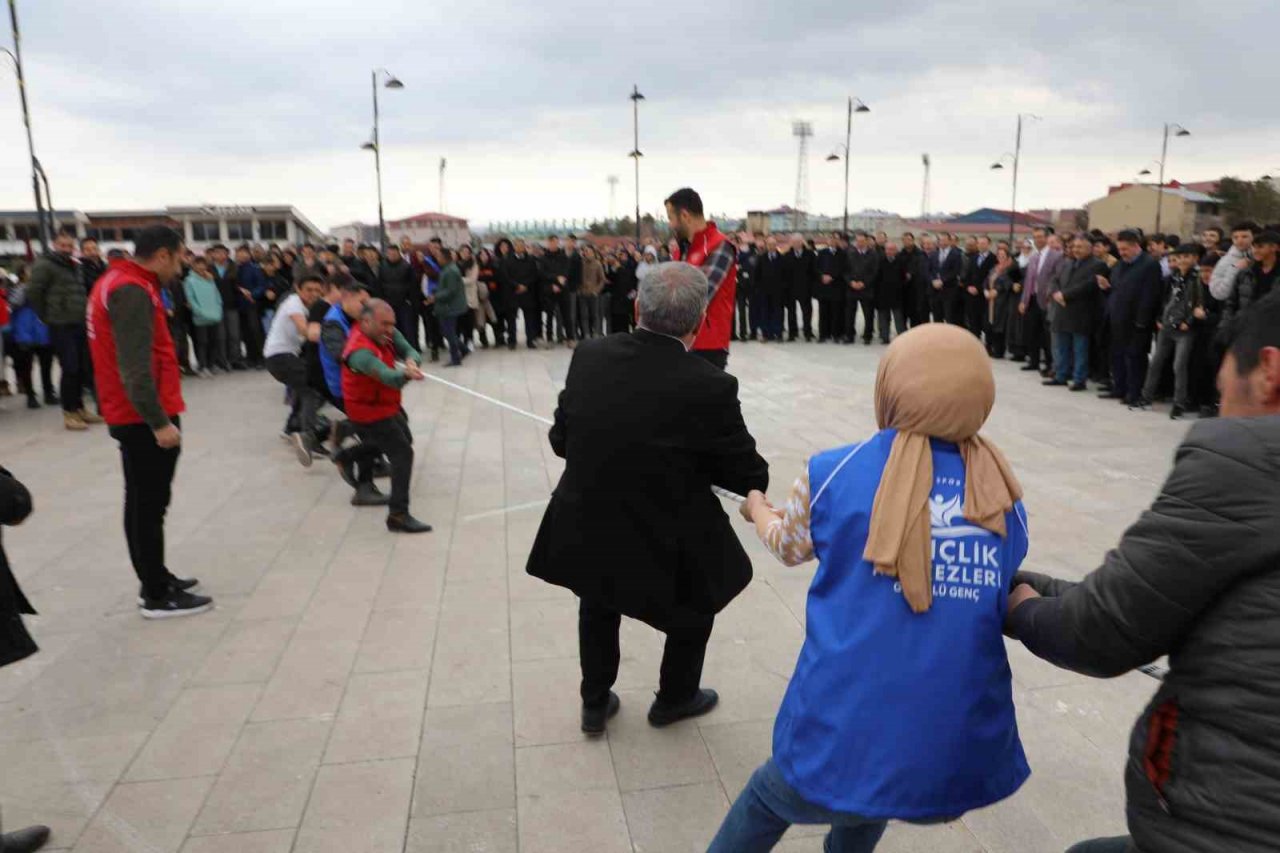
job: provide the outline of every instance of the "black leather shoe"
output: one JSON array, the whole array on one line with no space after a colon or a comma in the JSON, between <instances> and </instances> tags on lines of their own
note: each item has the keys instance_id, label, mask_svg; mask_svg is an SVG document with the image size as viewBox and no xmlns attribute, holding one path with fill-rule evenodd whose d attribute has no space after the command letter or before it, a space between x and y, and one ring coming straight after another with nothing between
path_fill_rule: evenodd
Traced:
<instances>
[{"instance_id":1,"label":"black leather shoe","mask_svg":"<svg viewBox=\"0 0 1280 853\"><path fill-rule=\"evenodd\" d=\"M1171 410L1169 417L1174 420L1180 419L1185 412L1185 411L1181 406L1174 405Z\"/></svg>"},{"instance_id":2,"label":"black leather shoe","mask_svg":"<svg viewBox=\"0 0 1280 853\"><path fill-rule=\"evenodd\" d=\"M352 506L362 507L375 506L385 506L389 504L390 497L376 488L372 483L358 483L350 502Z\"/></svg>"},{"instance_id":3,"label":"black leather shoe","mask_svg":"<svg viewBox=\"0 0 1280 853\"><path fill-rule=\"evenodd\" d=\"M1052 386L1056 387L1061 386L1065 386L1069 383L1054 378L1052 379L1047 379L1042 382L1042 385L1047 386Z\"/></svg>"},{"instance_id":4,"label":"black leather shoe","mask_svg":"<svg viewBox=\"0 0 1280 853\"><path fill-rule=\"evenodd\" d=\"M1118 394L1111 390L1107 390L1097 395L1101 399L1123 399L1125 395Z\"/></svg>"},{"instance_id":5,"label":"black leather shoe","mask_svg":"<svg viewBox=\"0 0 1280 853\"><path fill-rule=\"evenodd\" d=\"M651 726L658 727L664 727L684 719L697 717L710 712L718 703L718 694L713 689L701 689L693 698L677 705L669 705L658 700L653 703L648 714L648 720Z\"/></svg>"},{"instance_id":6,"label":"black leather shoe","mask_svg":"<svg viewBox=\"0 0 1280 853\"><path fill-rule=\"evenodd\" d=\"M1087 390L1087 384L1083 382L1078 382L1072 384L1069 389L1073 392L1082 392Z\"/></svg>"},{"instance_id":7,"label":"black leather shoe","mask_svg":"<svg viewBox=\"0 0 1280 853\"><path fill-rule=\"evenodd\" d=\"M387 529L392 532L411 533L423 533L433 531L431 525L421 522L408 513L393 513L388 515L386 522Z\"/></svg>"},{"instance_id":8,"label":"black leather shoe","mask_svg":"<svg viewBox=\"0 0 1280 853\"><path fill-rule=\"evenodd\" d=\"M43 847L48 842L51 832L48 826L38 825L25 828L0 836L0 850L4 853L33 853Z\"/></svg>"},{"instance_id":9,"label":"black leather shoe","mask_svg":"<svg viewBox=\"0 0 1280 853\"><path fill-rule=\"evenodd\" d=\"M620 698L610 690L608 700L605 706L595 708L584 705L582 709L581 731L588 734L600 734L605 731L607 720L615 716L620 708Z\"/></svg>"},{"instance_id":10,"label":"black leather shoe","mask_svg":"<svg viewBox=\"0 0 1280 853\"><path fill-rule=\"evenodd\" d=\"M1021 367L1021 371L1039 371L1040 369L1039 365L1031 364L1026 364Z\"/></svg>"}]
</instances>

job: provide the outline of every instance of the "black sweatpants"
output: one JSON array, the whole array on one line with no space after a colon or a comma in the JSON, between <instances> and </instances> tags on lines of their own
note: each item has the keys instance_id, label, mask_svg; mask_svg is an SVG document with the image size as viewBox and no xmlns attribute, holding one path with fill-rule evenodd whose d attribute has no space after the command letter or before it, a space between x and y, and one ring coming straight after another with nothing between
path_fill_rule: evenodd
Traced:
<instances>
[{"instance_id":1,"label":"black sweatpants","mask_svg":"<svg viewBox=\"0 0 1280 853\"><path fill-rule=\"evenodd\" d=\"M164 521L171 498L171 488L181 447L160 448L151 429L145 423L121 426L110 426L109 433L118 442L123 467L125 491L124 508L124 529L131 561L146 597L156 599L164 597L169 591L171 574L165 561ZM173 424L180 427L180 418L173 417Z\"/></svg>"},{"instance_id":2,"label":"black sweatpants","mask_svg":"<svg viewBox=\"0 0 1280 853\"><path fill-rule=\"evenodd\" d=\"M78 412L84 408L83 401L85 383L88 379L91 367L86 328L83 324L50 324L48 327L52 346L57 356L61 374L59 392L63 412Z\"/></svg>"},{"instance_id":3,"label":"black sweatpants","mask_svg":"<svg viewBox=\"0 0 1280 853\"><path fill-rule=\"evenodd\" d=\"M617 678L620 658L619 633L621 617L619 612L587 599L580 599L579 639L582 679L580 691L584 706L598 708L607 704L610 690ZM660 671L660 687L657 698L664 703L677 704L693 698L699 689L707 644L713 627L714 616L689 617L665 630L666 640Z\"/></svg>"}]
</instances>

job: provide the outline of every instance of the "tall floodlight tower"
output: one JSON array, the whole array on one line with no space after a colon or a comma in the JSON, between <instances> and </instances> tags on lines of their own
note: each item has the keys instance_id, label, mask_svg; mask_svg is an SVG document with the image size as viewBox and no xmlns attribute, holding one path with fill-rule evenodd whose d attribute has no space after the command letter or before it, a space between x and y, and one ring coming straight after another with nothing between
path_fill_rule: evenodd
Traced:
<instances>
[{"instance_id":1,"label":"tall floodlight tower","mask_svg":"<svg viewBox=\"0 0 1280 853\"><path fill-rule=\"evenodd\" d=\"M609 175L606 180L609 186L609 219L612 220L616 218L616 190L620 178L616 175Z\"/></svg>"},{"instance_id":2,"label":"tall floodlight tower","mask_svg":"<svg viewBox=\"0 0 1280 853\"><path fill-rule=\"evenodd\" d=\"M807 207L808 201L808 176L807 161L808 139L813 136L813 128L811 123L806 121L793 121L793 136L798 139L798 161L793 220L793 230L800 230L800 221L801 211Z\"/></svg>"}]
</instances>

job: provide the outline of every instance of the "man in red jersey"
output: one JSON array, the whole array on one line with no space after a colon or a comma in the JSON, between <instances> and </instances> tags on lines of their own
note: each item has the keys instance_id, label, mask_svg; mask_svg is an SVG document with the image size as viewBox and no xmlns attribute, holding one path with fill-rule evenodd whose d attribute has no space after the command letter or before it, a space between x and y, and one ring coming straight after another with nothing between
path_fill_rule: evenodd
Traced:
<instances>
[{"instance_id":1,"label":"man in red jersey","mask_svg":"<svg viewBox=\"0 0 1280 853\"><path fill-rule=\"evenodd\" d=\"M702 199L692 188L681 188L664 201L670 227L681 245L673 260L682 260L701 269L709 283L709 300L706 314L691 351L723 370L727 365L737 282L737 255L733 243L720 232L715 223L705 220Z\"/></svg>"},{"instance_id":2,"label":"man in red jersey","mask_svg":"<svg viewBox=\"0 0 1280 853\"><path fill-rule=\"evenodd\" d=\"M100 411L120 449L125 481L125 532L131 560L141 584L139 604L142 617L153 619L192 615L212 609L212 599L189 592L199 581L175 577L165 563L164 521L181 444L180 415L184 410L178 361L161 294L162 286L182 274L182 236L167 226L151 226L143 229L136 239L133 259L116 258L95 284L88 300L87 327Z\"/></svg>"}]
</instances>

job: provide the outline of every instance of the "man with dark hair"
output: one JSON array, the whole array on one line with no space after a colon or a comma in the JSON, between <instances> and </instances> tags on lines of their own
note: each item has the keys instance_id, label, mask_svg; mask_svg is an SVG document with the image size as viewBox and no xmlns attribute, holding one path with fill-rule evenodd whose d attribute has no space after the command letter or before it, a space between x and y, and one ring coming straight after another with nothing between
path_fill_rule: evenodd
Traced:
<instances>
[{"instance_id":1,"label":"man with dark hair","mask_svg":"<svg viewBox=\"0 0 1280 853\"><path fill-rule=\"evenodd\" d=\"M548 235L546 251L539 261L539 265L542 282L542 307L545 317L545 331L548 343L568 343L573 346L574 334L568 313L572 305L568 293L569 260L560 246L558 235Z\"/></svg>"},{"instance_id":2,"label":"man with dark hair","mask_svg":"<svg viewBox=\"0 0 1280 853\"><path fill-rule=\"evenodd\" d=\"M91 291L93 286L106 270L107 265L102 256L98 240L92 237L85 237L80 242L80 262L81 278L87 293Z\"/></svg>"},{"instance_id":3,"label":"man with dark hair","mask_svg":"<svg viewBox=\"0 0 1280 853\"><path fill-rule=\"evenodd\" d=\"M966 253L968 264L965 270L963 298L965 326L972 333L981 340L986 310L986 300L983 295L989 274L996 267L996 256L991 250L991 239L984 235L977 238L972 253Z\"/></svg>"},{"instance_id":4,"label":"man with dark hair","mask_svg":"<svg viewBox=\"0 0 1280 853\"><path fill-rule=\"evenodd\" d=\"M312 387L302 349L308 337L308 311L323 295L325 287L324 279L313 275L304 275L296 284L294 293L282 300L276 312L264 346L265 365L272 377L289 389L291 396L291 412L285 432L294 445L300 463L305 467L310 467L316 447L314 428L315 417L323 401Z\"/></svg>"},{"instance_id":5,"label":"man with dark hair","mask_svg":"<svg viewBox=\"0 0 1280 853\"><path fill-rule=\"evenodd\" d=\"M1051 297L1056 304L1050 314L1054 339L1055 376L1041 383L1050 386L1069 386L1074 391L1085 391L1088 375L1090 334L1094 327L1099 284L1105 277L1106 267L1102 262L1092 257L1092 245L1086 237L1078 236L1072 241L1072 260L1060 270L1051 287Z\"/></svg>"},{"instance_id":6,"label":"man with dark hair","mask_svg":"<svg viewBox=\"0 0 1280 853\"><path fill-rule=\"evenodd\" d=\"M755 245L745 234L739 244L737 258L739 273L735 303L735 312L731 340L736 341L748 341L755 337L751 313L751 302L755 292L755 272L759 258Z\"/></svg>"},{"instance_id":7,"label":"man with dark hair","mask_svg":"<svg viewBox=\"0 0 1280 853\"><path fill-rule=\"evenodd\" d=\"M1223 232L1221 227L1217 226L1209 226L1203 230L1200 236L1200 241L1205 250L1206 255L1211 254L1215 261L1222 256L1223 252L1221 245L1223 241ZM1204 261L1204 255L1200 260Z\"/></svg>"},{"instance_id":8,"label":"man with dark hair","mask_svg":"<svg viewBox=\"0 0 1280 853\"><path fill-rule=\"evenodd\" d=\"M394 311L386 302L374 299L362 309L360 321L352 330L343 352L342 373L342 390L348 416L361 440L377 447L385 453L391 465L392 488L386 525L389 531L407 533L431 532L431 526L416 519L409 512L411 479L414 456L412 436L407 417L401 405L401 390L407 382L422 380L421 356L397 329ZM402 368L394 367L398 358L405 362Z\"/></svg>"},{"instance_id":9,"label":"man with dark hair","mask_svg":"<svg viewBox=\"0 0 1280 853\"><path fill-rule=\"evenodd\" d=\"M841 232L832 232L828 246L818 253L818 278L817 291L819 318L818 339L820 343L843 338L846 291L846 269L848 261L848 248L847 235Z\"/></svg>"},{"instance_id":10,"label":"man with dark hair","mask_svg":"<svg viewBox=\"0 0 1280 853\"><path fill-rule=\"evenodd\" d=\"M778 250L777 241L772 234L765 239L765 248L757 262L755 286L761 307L759 312L763 338L767 342L779 342L782 337L785 295L787 286L786 261Z\"/></svg>"},{"instance_id":11,"label":"man with dark hair","mask_svg":"<svg viewBox=\"0 0 1280 853\"><path fill-rule=\"evenodd\" d=\"M124 523L130 558L141 585L139 605L143 618L158 619L202 613L212 608L212 599L188 592L199 582L174 576L165 562L164 522L181 445L180 416L184 410L179 367L159 288L182 273L181 236L169 227L158 225L144 228L135 241L135 260L115 259L94 289L88 312L88 337L97 378L100 409L120 450L125 482Z\"/></svg>"},{"instance_id":12,"label":"man with dark hair","mask_svg":"<svg viewBox=\"0 0 1280 853\"><path fill-rule=\"evenodd\" d=\"M86 335L85 324L87 296L80 267L73 255L76 245L75 231L65 226L56 235L52 249L34 263L27 289L28 302L39 318L48 327L51 344L57 356L61 373L59 392L66 430L83 431L91 424L101 424L103 419L87 410L84 404L85 384L92 371Z\"/></svg>"},{"instance_id":13,"label":"man with dark hair","mask_svg":"<svg viewBox=\"0 0 1280 853\"><path fill-rule=\"evenodd\" d=\"M263 368L263 328L259 308L266 305L267 278L260 265L253 258L249 244L240 244L235 251L238 291L238 309L242 334L246 346L248 364L256 369Z\"/></svg>"},{"instance_id":14,"label":"man with dark hair","mask_svg":"<svg viewBox=\"0 0 1280 853\"><path fill-rule=\"evenodd\" d=\"M854 247L848 252L846 267L845 317L844 322L845 331L844 342L851 345L857 336L856 319L860 307L863 316L864 324L862 337L864 345L870 345L875 327L875 290L880 268L880 256L871 243L870 234L860 230L855 233Z\"/></svg>"},{"instance_id":15,"label":"man with dark hair","mask_svg":"<svg viewBox=\"0 0 1280 853\"><path fill-rule=\"evenodd\" d=\"M960 281L964 266L963 256L955 244L955 236L947 231L938 234L938 247L936 255L930 257L930 304L933 322L945 322L955 325L964 325L963 296Z\"/></svg>"},{"instance_id":16,"label":"man with dark hair","mask_svg":"<svg viewBox=\"0 0 1280 853\"><path fill-rule=\"evenodd\" d=\"M1099 277L1098 286L1109 293L1106 308L1110 334L1112 383L1110 395L1130 406L1138 404L1144 382L1152 339L1152 329L1158 313L1163 289L1163 279L1159 263L1142 249L1141 235L1132 229L1118 233L1116 246L1121 259L1112 270L1108 281Z\"/></svg>"},{"instance_id":17,"label":"man with dark hair","mask_svg":"<svg viewBox=\"0 0 1280 853\"><path fill-rule=\"evenodd\" d=\"M514 314L517 309L522 313L527 347L530 351L538 347L537 341L542 335L541 300L539 292L540 286L540 272L537 259L527 252L527 243L518 237L513 243L511 255L500 259L500 272L511 292L514 304L508 308L513 319L508 345L514 349L516 341L514 330Z\"/></svg>"},{"instance_id":18,"label":"man with dark hair","mask_svg":"<svg viewBox=\"0 0 1280 853\"><path fill-rule=\"evenodd\" d=\"M240 292L236 266L231 264L228 248L219 242L209 249L208 254L211 261L211 269L221 297L223 310L222 339L224 348L219 365L225 370L246 370L243 354L239 306L243 296ZM295 282L298 277L299 264L294 266Z\"/></svg>"},{"instance_id":19,"label":"man with dark hair","mask_svg":"<svg viewBox=\"0 0 1280 853\"><path fill-rule=\"evenodd\" d=\"M1227 303L1232 299L1237 277L1242 272L1250 267L1253 261L1252 248L1255 235L1260 231L1255 223L1247 221L1232 226L1230 247L1217 263L1211 280L1210 291L1214 298Z\"/></svg>"},{"instance_id":20,"label":"man with dark hair","mask_svg":"<svg viewBox=\"0 0 1280 853\"><path fill-rule=\"evenodd\" d=\"M702 199L692 188L680 188L664 201L671 231L680 243L673 260L681 260L699 268L708 282L708 303L705 319L690 351L722 369L726 368L729 355L731 322L736 299L737 281L737 257L732 244L718 229L715 222L705 219Z\"/></svg>"},{"instance_id":21,"label":"man with dark hair","mask_svg":"<svg viewBox=\"0 0 1280 853\"><path fill-rule=\"evenodd\" d=\"M1168 655L1169 672L1134 726L1125 772L1127 824L1132 837L1095 840L1072 848L1077 853L1155 853L1159 851L1268 851L1280 849L1280 814L1260 804L1280 802L1280 717L1274 711L1280 643L1273 606L1280 598L1280 539L1275 532L1280 504L1280 298L1273 296L1245 311L1233 327L1218 381L1222 393L1221 418L1197 421L1175 454L1174 466L1153 506L1141 515L1099 567L1079 584L1021 571L1009 599L1006 631L1040 658L1087 676L1111 678Z\"/></svg>"},{"instance_id":22,"label":"man with dark hair","mask_svg":"<svg viewBox=\"0 0 1280 853\"><path fill-rule=\"evenodd\" d=\"M927 261L923 252L917 244L915 236L912 232L905 232L902 236L901 256L905 267L906 285L904 300L905 320L909 329L928 321L928 290L929 292Z\"/></svg>"},{"instance_id":23,"label":"man with dark hair","mask_svg":"<svg viewBox=\"0 0 1280 853\"><path fill-rule=\"evenodd\" d=\"M816 256L807 251L801 234L794 234L791 239L790 250L787 254L788 282L786 299L788 332L787 341L797 341L801 330L800 323L803 322L803 330L806 341L813 341L812 320L812 302L813 280L816 275ZM799 316L797 312L797 304L800 308Z\"/></svg>"},{"instance_id":24,"label":"man with dark hair","mask_svg":"<svg viewBox=\"0 0 1280 853\"><path fill-rule=\"evenodd\" d=\"M1040 372L1042 361L1046 372L1052 367L1053 338L1048 323L1048 316L1052 299L1051 294L1053 283L1066 260L1058 242L1050 245L1051 228L1037 227L1032 230L1032 239L1036 249L1030 258L1024 274L1023 291L1020 298L1018 310L1023 319L1024 347L1027 353L1027 364L1021 369Z\"/></svg>"},{"instance_id":25,"label":"man with dark hair","mask_svg":"<svg viewBox=\"0 0 1280 853\"><path fill-rule=\"evenodd\" d=\"M393 244L386 247L386 255L379 265L377 291L381 294L381 298L391 306L396 315L398 331L417 349L419 277L415 275L411 264L404 258L400 247Z\"/></svg>"},{"instance_id":26,"label":"man with dark hair","mask_svg":"<svg viewBox=\"0 0 1280 853\"><path fill-rule=\"evenodd\" d=\"M346 238L342 242L339 257L340 262L346 267L348 272L350 273L354 264L359 260L356 255L356 243L354 239Z\"/></svg>"},{"instance_id":27,"label":"man with dark hair","mask_svg":"<svg viewBox=\"0 0 1280 853\"><path fill-rule=\"evenodd\" d=\"M1147 253L1160 264L1162 277L1167 278L1171 273L1172 269L1167 255L1171 248L1168 244L1168 238L1163 234L1153 234L1147 237L1145 244Z\"/></svg>"}]
</instances>

